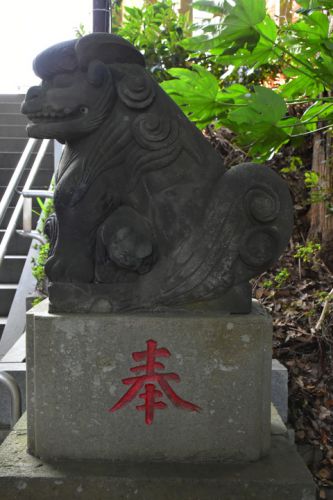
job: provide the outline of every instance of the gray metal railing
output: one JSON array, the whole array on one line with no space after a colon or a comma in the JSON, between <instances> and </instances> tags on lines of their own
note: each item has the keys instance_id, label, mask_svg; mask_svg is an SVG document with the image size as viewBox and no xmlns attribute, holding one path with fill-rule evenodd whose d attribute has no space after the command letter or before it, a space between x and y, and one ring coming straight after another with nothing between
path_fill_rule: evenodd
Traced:
<instances>
[{"instance_id":1,"label":"gray metal railing","mask_svg":"<svg viewBox=\"0 0 333 500\"><path fill-rule=\"evenodd\" d=\"M11 427L13 427L19 419L21 415L21 410L22 406L20 389L16 381L13 376L6 372L0 370L0 383L4 385L9 391L11 399Z\"/></svg>"},{"instance_id":2,"label":"gray metal railing","mask_svg":"<svg viewBox=\"0 0 333 500\"><path fill-rule=\"evenodd\" d=\"M21 234L30 238L42 239L38 232L31 229L32 215L31 197L35 196L48 197L52 196L49 192L39 191L30 189L38 172L39 168L47 150L50 140L47 139L42 141L37 154L24 185L22 192L19 192L19 197L9 221L0 244L0 266L4 260L10 240L16 229L18 220L23 208L23 231L17 231ZM18 185L22 176L24 170L27 166L37 140L35 139L29 139L22 155L15 169L3 196L0 202L0 223L2 222L13 196L17 190ZM6 371L0 370L0 384L5 386L8 390L10 394L11 406L11 427L13 427L20 417L22 409L22 401L20 389L14 377ZM30 214L28 212L30 207Z\"/></svg>"},{"instance_id":3,"label":"gray metal railing","mask_svg":"<svg viewBox=\"0 0 333 500\"><path fill-rule=\"evenodd\" d=\"M16 168L5 192L0 204L0 224L8 207L11 199L16 189L24 169L31 155L33 147L35 143L36 139L29 139L28 143ZM22 193L20 195L10 219L4 235L0 244L0 267L6 254L9 242L16 228L17 222L22 210L25 198ZM29 191L43 159L50 141L49 139L43 140L39 149L35 160L32 166L27 179L24 185L23 191Z\"/></svg>"},{"instance_id":4,"label":"gray metal railing","mask_svg":"<svg viewBox=\"0 0 333 500\"><path fill-rule=\"evenodd\" d=\"M24 170L27 165L31 155L34 146L38 139L29 139L27 144L17 165L7 187L3 196L0 202L0 225L10 202L12 197L19 182Z\"/></svg>"}]
</instances>

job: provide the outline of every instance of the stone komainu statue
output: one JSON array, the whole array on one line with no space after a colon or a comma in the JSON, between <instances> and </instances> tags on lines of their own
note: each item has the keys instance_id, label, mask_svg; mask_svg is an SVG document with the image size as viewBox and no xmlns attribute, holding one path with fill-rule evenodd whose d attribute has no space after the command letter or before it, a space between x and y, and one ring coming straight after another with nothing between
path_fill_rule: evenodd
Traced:
<instances>
[{"instance_id":1,"label":"stone komainu statue","mask_svg":"<svg viewBox=\"0 0 333 500\"><path fill-rule=\"evenodd\" d=\"M55 45L38 55L34 62L34 70L42 80L42 85L30 88L22 105L22 111L32 123L28 125L28 136L39 138L53 138L66 144L56 176L55 215L48 221L47 228L52 244L45 270L50 282L50 311L100 311L190 309L217 304L220 309L231 312L249 312L251 307L249 280L275 262L288 242L292 225L292 206L287 186L275 173L266 167L249 163L226 169L221 158L196 128L146 71L143 56L128 42L114 35L98 33Z\"/></svg>"}]
</instances>

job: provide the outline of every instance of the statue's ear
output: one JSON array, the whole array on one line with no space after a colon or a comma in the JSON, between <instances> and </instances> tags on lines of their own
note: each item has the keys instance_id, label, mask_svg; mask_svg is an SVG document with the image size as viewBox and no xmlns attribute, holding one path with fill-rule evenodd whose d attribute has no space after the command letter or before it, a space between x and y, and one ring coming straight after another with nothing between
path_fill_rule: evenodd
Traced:
<instances>
[{"instance_id":1,"label":"statue's ear","mask_svg":"<svg viewBox=\"0 0 333 500\"><path fill-rule=\"evenodd\" d=\"M90 84L96 87L101 87L105 82L111 75L108 69L104 63L98 60L94 60L90 62L88 66L87 77Z\"/></svg>"}]
</instances>

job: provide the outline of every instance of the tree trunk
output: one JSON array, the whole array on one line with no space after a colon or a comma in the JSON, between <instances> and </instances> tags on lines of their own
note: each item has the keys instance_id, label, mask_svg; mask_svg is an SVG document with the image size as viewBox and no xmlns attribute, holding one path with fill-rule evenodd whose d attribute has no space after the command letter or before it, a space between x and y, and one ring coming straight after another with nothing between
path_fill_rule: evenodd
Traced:
<instances>
[{"instance_id":1,"label":"tree trunk","mask_svg":"<svg viewBox=\"0 0 333 500\"><path fill-rule=\"evenodd\" d=\"M312 170L318 174L320 194L323 199L319 202L313 203L310 212L310 228L308 236L309 240L319 241L321 244L321 257L329 269L333 272L333 216L328 209L328 205L332 205L333 181L333 148L332 133L328 131L325 133L317 132L314 136Z\"/></svg>"}]
</instances>

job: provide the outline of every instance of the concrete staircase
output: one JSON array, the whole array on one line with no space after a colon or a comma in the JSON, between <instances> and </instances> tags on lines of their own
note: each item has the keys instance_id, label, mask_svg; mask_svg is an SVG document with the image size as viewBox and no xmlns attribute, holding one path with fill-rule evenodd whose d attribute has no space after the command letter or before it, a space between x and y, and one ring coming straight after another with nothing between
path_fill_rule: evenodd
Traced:
<instances>
[{"instance_id":1,"label":"concrete staircase","mask_svg":"<svg viewBox=\"0 0 333 500\"><path fill-rule=\"evenodd\" d=\"M20 106L24 95L0 95L0 199L1 199L25 146L27 142L26 126L27 120L20 112ZM4 261L0 269L0 341L6 324L9 313L31 243L31 240L15 234L12 238ZM54 166L52 144L50 144L48 151L39 172L36 177L32 189L48 189L52 177ZM0 227L0 241L1 241L19 195L15 193ZM19 183L18 189L22 188L36 155L34 151ZM37 223L39 209L38 204L34 201L34 209L38 212L32 216ZM22 229L22 221L19 219L17 229Z\"/></svg>"}]
</instances>

